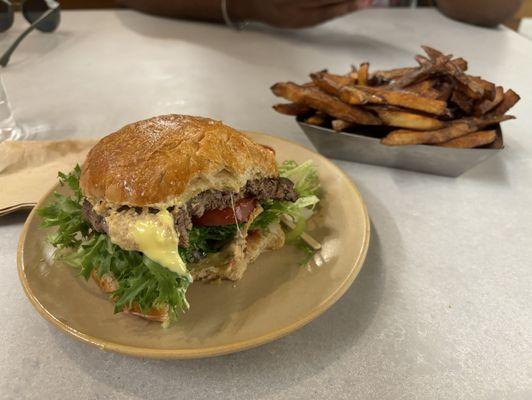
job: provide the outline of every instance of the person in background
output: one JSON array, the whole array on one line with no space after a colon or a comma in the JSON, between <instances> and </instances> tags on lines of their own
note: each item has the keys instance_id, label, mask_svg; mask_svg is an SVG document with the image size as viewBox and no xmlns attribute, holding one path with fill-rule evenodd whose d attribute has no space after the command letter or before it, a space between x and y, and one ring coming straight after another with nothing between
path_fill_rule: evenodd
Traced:
<instances>
[{"instance_id":1,"label":"person in background","mask_svg":"<svg viewBox=\"0 0 532 400\"><path fill-rule=\"evenodd\" d=\"M177 18L201 20L213 22L225 22L236 27L241 26L244 21L255 21L282 28L302 28L314 26L340 16L369 7L406 6L411 4L411 0L198 0L194 1L186 0L120 0L123 5L141 11L153 14ZM484 26L494 26L511 18L518 10L523 0L418 0L417 5L435 5L444 14L451 18L467 23Z\"/></svg>"}]
</instances>

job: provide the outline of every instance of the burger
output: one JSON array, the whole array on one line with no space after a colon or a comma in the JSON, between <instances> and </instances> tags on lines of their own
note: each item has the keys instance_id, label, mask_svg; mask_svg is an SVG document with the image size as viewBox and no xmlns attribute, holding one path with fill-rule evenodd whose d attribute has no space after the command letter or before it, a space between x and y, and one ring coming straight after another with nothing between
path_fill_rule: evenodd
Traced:
<instances>
[{"instance_id":1,"label":"burger","mask_svg":"<svg viewBox=\"0 0 532 400\"><path fill-rule=\"evenodd\" d=\"M57 227L48 240L56 249L54 257L77 269L85 279L92 278L115 304L115 312L126 312L151 320L168 323L190 307L186 299L187 288L194 281L240 280L248 267L263 251L280 249L288 241L306 248L300 238L318 200L319 179L315 168L311 161L299 164L289 160L277 165L274 150L267 146L256 143L244 134L220 122L206 118L181 115L164 115L130 124L100 140L89 152L82 166L77 166L70 174L59 173L60 182L69 189L54 194L53 201L38 211L45 227ZM287 219L292 230L281 225L281 218Z\"/></svg>"}]
</instances>

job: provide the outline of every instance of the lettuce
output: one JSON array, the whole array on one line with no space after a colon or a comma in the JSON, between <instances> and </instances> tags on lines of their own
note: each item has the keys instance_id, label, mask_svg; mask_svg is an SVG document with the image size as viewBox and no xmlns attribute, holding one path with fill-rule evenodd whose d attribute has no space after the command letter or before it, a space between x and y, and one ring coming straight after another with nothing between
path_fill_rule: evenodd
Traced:
<instances>
[{"instance_id":1,"label":"lettuce","mask_svg":"<svg viewBox=\"0 0 532 400\"><path fill-rule=\"evenodd\" d=\"M185 295L189 283L187 279L151 260L139 252L124 250L112 243L107 235L91 231L82 216L82 196L79 187L80 169L78 165L69 175L59 173L61 185L68 185L73 192L73 196L67 196L54 192L54 202L36 211L42 219L42 227L57 227L57 231L48 238L49 242L57 248L54 257L79 270L80 275L88 280L94 271L99 277L109 273L113 275L118 284L118 289L111 294L115 302L115 312L121 312L125 306L130 307L133 303L137 303L143 311L149 311L152 307L168 303L171 317L175 318L178 312L188 310L188 304Z\"/></svg>"},{"instance_id":2,"label":"lettuce","mask_svg":"<svg viewBox=\"0 0 532 400\"><path fill-rule=\"evenodd\" d=\"M279 170L280 176L290 179L294 184L294 188L301 198L315 195L320 187L320 183L318 173L313 161L312 160L308 160L303 163L298 165L294 160L287 160L280 165Z\"/></svg>"},{"instance_id":3,"label":"lettuce","mask_svg":"<svg viewBox=\"0 0 532 400\"><path fill-rule=\"evenodd\" d=\"M301 240L301 235L306 229L306 218L311 215L314 208L319 201L318 193L320 186L319 177L315 166L312 160L299 164L292 160L288 160L283 162L279 167L280 176L290 179L294 184L294 189L299 196L298 200L295 202L272 200L268 200L260 204L264 210L252 223L250 229L257 229L266 230L270 224L279 222L282 215L285 215L292 219L295 225L294 229L286 232L286 239L288 243L291 243L302 249L307 255L304 263L308 262L315 252Z\"/></svg>"},{"instance_id":4,"label":"lettuce","mask_svg":"<svg viewBox=\"0 0 532 400\"><path fill-rule=\"evenodd\" d=\"M70 197L55 193L53 194L54 202L37 211L43 220L42 225L44 227L58 226L60 228L53 234L48 236L48 241L56 247L63 248L70 248L79 247L81 240L80 236L86 236L89 231L89 227L83 218L81 210L81 201L82 197L79 185L80 168L79 165L68 175L59 172L59 176L61 185L67 184L72 190L75 195Z\"/></svg>"},{"instance_id":5,"label":"lettuce","mask_svg":"<svg viewBox=\"0 0 532 400\"><path fill-rule=\"evenodd\" d=\"M179 251L182 258L188 263L193 263L199 260L197 258L202 258L208 254L217 252L235 237L237 230L237 224L232 225L218 226L193 226L189 233L189 247L185 249L186 248L179 247Z\"/></svg>"}]
</instances>

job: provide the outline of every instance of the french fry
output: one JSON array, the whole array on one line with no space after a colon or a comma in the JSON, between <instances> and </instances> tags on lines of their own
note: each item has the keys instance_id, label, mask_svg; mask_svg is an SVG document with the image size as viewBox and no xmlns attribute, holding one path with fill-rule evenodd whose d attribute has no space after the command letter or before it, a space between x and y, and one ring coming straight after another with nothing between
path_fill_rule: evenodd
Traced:
<instances>
[{"instance_id":1,"label":"french fry","mask_svg":"<svg viewBox=\"0 0 532 400\"><path fill-rule=\"evenodd\" d=\"M490 100L494 100L496 93L496 85L491 82L485 80L480 77L476 76L470 76L470 80L471 79L480 85L484 90L484 98L486 98Z\"/></svg>"},{"instance_id":2,"label":"french fry","mask_svg":"<svg viewBox=\"0 0 532 400\"><path fill-rule=\"evenodd\" d=\"M415 59L421 67L422 66L425 64L430 63L430 60L424 56L419 54L415 56Z\"/></svg>"},{"instance_id":3,"label":"french fry","mask_svg":"<svg viewBox=\"0 0 532 400\"><path fill-rule=\"evenodd\" d=\"M419 71L419 67L406 67L402 68L396 68L388 70L378 70L371 74L371 80L378 82L379 84L388 83L394 80L396 80L408 74L412 74L413 73L423 75L422 71ZM468 65L467 61L460 57L453 59L450 61L462 71L466 71L468 69ZM427 60L428 61L426 57L419 55L416 56L416 61L421 64L425 64ZM445 56L440 52L431 48L430 49L437 52L437 56L433 58L434 62L438 57ZM405 86L407 86L413 83L409 83Z\"/></svg>"},{"instance_id":4,"label":"french fry","mask_svg":"<svg viewBox=\"0 0 532 400\"><path fill-rule=\"evenodd\" d=\"M476 100L480 99L484 97L486 92L483 86L477 81L470 76L464 73L459 67L452 63L447 62L449 63L445 63L445 67L449 76L452 76L456 81L458 89L471 98Z\"/></svg>"},{"instance_id":5,"label":"french fry","mask_svg":"<svg viewBox=\"0 0 532 400\"><path fill-rule=\"evenodd\" d=\"M457 67L463 71L466 71L468 68L468 62L464 59L460 57L458 58L452 59L452 61Z\"/></svg>"},{"instance_id":6,"label":"french fry","mask_svg":"<svg viewBox=\"0 0 532 400\"><path fill-rule=\"evenodd\" d=\"M369 63L365 62L360 64L358 71L358 85L364 86L368 86L369 72Z\"/></svg>"},{"instance_id":7,"label":"french fry","mask_svg":"<svg viewBox=\"0 0 532 400\"><path fill-rule=\"evenodd\" d=\"M466 96L474 100L478 100L484 98L485 94L484 88L464 74L461 73L453 75L456 80L456 85L455 90L462 92Z\"/></svg>"},{"instance_id":8,"label":"french fry","mask_svg":"<svg viewBox=\"0 0 532 400\"><path fill-rule=\"evenodd\" d=\"M444 56L444 54L438 50L426 45L421 45L421 47L425 52L430 59L434 61L435 60L442 56Z\"/></svg>"},{"instance_id":9,"label":"french fry","mask_svg":"<svg viewBox=\"0 0 532 400\"><path fill-rule=\"evenodd\" d=\"M419 67L407 73L398 79L394 81L392 85L397 88L404 88L413 84L417 82L425 79L433 75L441 72L446 69L445 65L446 66L451 58L450 54L449 56L441 56L435 61L423 64Z\"/></svg>"},{"instance_id":10,"label":"french fry","mask_svg":"<svg viewBox=\"0 0 532 400\"><path fill-rule=\"evenodd\" d=\"M370 81L375 85L379 85L386 84L403 77L408 74L419 74L422 76L418 80L424 79L431 74L419 72L419 67L406 67L404 68L397 68L389 70L379 70L372 73L370 77ZM462 58L456 58L451 60L460 70L465 71L468 69L467 61ZM427 59L423 56L417 55L416 57L416 61L421 64L424 64ZM407 86L413 84L411 83L407 83ZM437 72L437 69L434 71Z\"/></svg>"},{"instance_id":11,"label":"french fry","mask_svg":"<svg viewBox=\"0 0 532 400\"><path fill-rule=\"evenodd\" d=\"M414 130L428 131L433 130L441 129L448 125L446 122L427 116L406 111L388 108L385 106L369 106L368 108L376 112L379 117L386 125Z\"/></svg>"},{"instance_id":12,"label":"french fry","mask_svg":"<svg viewBox=\"0 0 532 400\"><path fill-rule=\"evenodd\" d=\"M502 115L504 116L494 116L470 117L452 121L449 126L438 130L430 131L418 131L402 129L392 131L385 137L381 141L382 144L390 146L404 145L425 144L437 144L447 142L451 140L468 134L476 131L484 127L513 118L513 116Z\"/></svg>"},{"instance_id":13,"label":"french fry","mask_svg":"<svg viewBox=\"0 0 532 400\"><path fill-rule=\"evenodd\" d=\"M473 115L480 116L485 114L493 109L501 103L504 97L504 90L502 86L497 86L495 91L495 95L493 100L487 99L482 100L474 106Z\"/></svg>"},{"instance_id":14,"label":"french fry","mask_svg":"<svg viewBox=\"0 0 532 400\"><path fill-rule=\"evenodd\" d=\"M406 74L411 72L417 69L412 67L408 67L404 68L397 68L389 70L381 70L373 72L370 76L370 81L376 85L380 85L400 78Z\"/></svg>"},{"instance_id":15,"label":"french fry","mask_svg":"<svg viewBox=\"0 0 532 400\"><path fill-rule=\"evenodd\" d=\"M452 83L447 82L442 82L432 88L437 92L437 97L436 95L435 99L440 100L447 102L450 98L452 94L454 88Z\"/></svg>"},{"instance_id":16,"label":"french fry","mask_svg":"<svg viewBox=\"0 0 532 400\"><path fill-rule=\"evenodd\" d=\"M430 59L435 62L439 57L441 57L445 55L441 52L431 47L425 45L421 45L422 48ZM468 66L467 61L460 57L458 58L452 59L451 62L452 63L457 66L460 70L465 71L467 70Z\"/></svg>"},{"instance_id":17,"label":"french fry","mask_svg":"<svg viewBox=\"0 0 532 400\"><path fill-rule=\"evenodd\" d=\"M392 131L385 137L380 140L381 144L391 146L414 145L419 144L438 143L432 141L436 138L435 134L441 135L446 139L442 139L441 142L449 141L451 138L463 136L474 130L466 122L453 122L450 126L437 131L418 131L402 129Z\"/></svg>"},{"instance_id":18,"label":"french fry","mask_svg":"<svg viewBox=\"0 0 532 400\"><path fill-rule=\"evenodd\" d=\"M309 117L304 120L306 123L314 125L321 126L325 125L326 121L326 116L325 116L321 114L316 114L314 115Z\"/></svg>"},{"instance_id":19,"label":"french fry","mask_svg":"<svg viewBox=\"0 0 532 400\"><path fill-rule=\"evenodd\" d=\"M461 91L465 93L469 97L475 99L479 99L485 96L487 90L489 96L494 95L494 86L488 82L470 76L463 73L465 69L462 69L463 65L460 59L458 60L451 60L443 64L448 74L454 77L461 88ZM448 56L444 56L443 53L428 46L421 46L431 60L435 63L439 60L443 60L443 57L450 57ZM467 69L467 62L465 66Z\"/></svg>"},{"instance_id":20,"label":"french fry","mask_svg":"<svg viewBox=\"0 0 532 400\"><path fill-rule=\"evenodd\" d=\"M520 100L520 96L511 89L508 89L504 94L502 100L494 110L489 113L491 115L503 115L511 108Z\"/></svg>"},{"instance_id":21,"label":"french fry","mask_svg":"<svg viewBox=\"0 0 532 400\"><path fill-rule=\"evenodd\" d=\"M463 93L461 91L455 90L452 93L450 100L456 104L459 108L467 114L471 114L474 105L473 100L468 97Z\"/></svg>"},{"instance_id":22,"label":"french fry","mask_svg":"<svg viewBox=\"0 0 532 400\"><path fill-rule=\"evenodd\" d=\"M378 117L371 113L362 109L348 105L337 98L322 92L316 88L303 87L292 82L276 83L271 88L272 92L278 97L282 97L293 102L300 103L321 111L335 118L364 125L378 125L382 123Z\"/></svg>"},{"instance_id":23,"label":"french fry","mask_svg":"<svg viewBox=\"0 0 532 400\"><path fill-rule=\"evenodd\" d=\"M312 112L312 108L306 106L300 103L281 103L273 106L274 110L282 114L294 116L302 116L310 114Z\"/></svg>"},{"instance_id":24,"label":"french fry","mask_svg":"<svg viewBox=\"0 0 532 400\"><path fill-rule=\"evenodd\" d=\"M358 80L358 72L356 66L352 65L351 67L351 71L346 75L355 82Z\"/></svg>"},{"instance_id":25,"label":"french fry","mask_svg":"<svg viewBox=\"0 0 532 400\"><path fill-rule=\"evenodd\" d=\"M353 123L338 119L335 119L331 121L331 124L334 131L339 132L344 131L354 125Z\"/></svg>"},{"instance_id":26,"label":"french fry","mask_svg":"<svg viewBox=\"0 0 532 400\"><path fill-rule=\"evenodd\" d=\"M326 70L310 74L310 76L315 85L321 89L326 93L334 95L338 95L340 89L344 86L353 85L356 81L349 76L345 76L328 73Z\"/></svg>"},{"instance_id":27,"label":"french fry","mask_svg":"<svg viewBox=\"0 0 532 400\"><path fill-rule=\"evenodd\" d=\"M437 145L443 147L464 148L473 148L483 146L491 143L495 141L497 135L495 130L488 130L484 131L479 131L471 133L461 137L456 138L443 143Z\"/></svg>"},{"instance_id":28,"label":"french fry","mask_svg":"<svg viewBox=\"0 0 532 400\"><path fill-rule=\"evenodd\" d=\"M339 94L340 99L350 104L354 105L375 104L384 104L385 102L382 96L370 93L371 92L361 89L364 87L357 86L355 87L345 87L340 89Z\"/></svg>"},{"instance_id":29,"label":"french fry","mask_svg":"<svg viewBox=\"0 0 532 400\"><path fill-rule=\"evenodd\" d=\"M444 101L423 97L411 92L380 87L375 87L356 86L352 87L345 87L340 90L340 99L350 104L363 104L368 103L381 104L385 104L402 107L414 110L420 111L439 116L448 115L449 112Z\"/></svg>"},{"instance_id":30,"label":"french fry","mask_svg":"<svg viewBox=\"0 0 532 400\"><path fill-rule=\"evenodd\" d=\"M433 79L428 79L421 81L409 86L405 87L404 89L410 92L416 93L421 96L430 98L434 99L438 99L440 96L440 92L434 88L436 81Z\"/></svg>"},{"instance_id":31,"label":"french fry","mask_svg":"<svg viewBox=\"0 0 532 400\"><path fill-rule=\"evenodd\" d=\"M464 95L470 98L475 101L484 98L484 89L479 85L474 82L470 81L469 83L465 83L457 81L455 90L461 91ZM468 78L459 78L465 81Z\"/></svg>"}]
</instances>

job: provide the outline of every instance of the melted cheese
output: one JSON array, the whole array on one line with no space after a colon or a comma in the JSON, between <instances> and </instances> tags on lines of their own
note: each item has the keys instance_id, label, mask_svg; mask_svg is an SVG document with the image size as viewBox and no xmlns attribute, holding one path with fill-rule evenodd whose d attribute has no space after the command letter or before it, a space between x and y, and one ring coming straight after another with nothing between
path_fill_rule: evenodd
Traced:
<instances>
[{"instance_id":1,"label":"melted cheese","mask_svg":"<svg viewBox=\"0 0 532 400\"><path fill-rule=\"evenodd\" d=\"M166 210L162 210L155 214L144 214L136 215L131 213L119 215L111 215L106 218L109 228L109 234L111 241L126 250L136 250L141 252L147 257L181 276L185 276L192 280L184 262L181 258L178 251L178 235L174 227L174 222L171 214Z\"/></svg>"}]
</instances>

